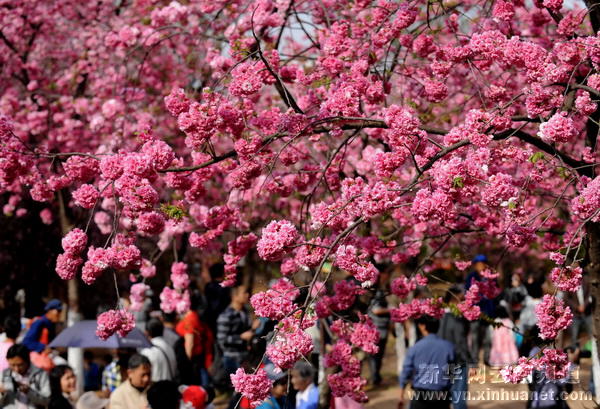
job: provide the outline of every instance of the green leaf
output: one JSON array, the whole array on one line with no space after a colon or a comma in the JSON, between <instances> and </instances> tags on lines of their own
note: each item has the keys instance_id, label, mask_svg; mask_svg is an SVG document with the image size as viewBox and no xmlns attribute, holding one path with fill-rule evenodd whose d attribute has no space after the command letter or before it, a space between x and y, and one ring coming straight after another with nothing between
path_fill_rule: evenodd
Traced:
<instances>
[{"instance_id":1,"label":"green leaf","mask_svg":"<svg viewBox=\"0 0 600 409\"><path fill-rule=\"evenodd\" d=\"M185 216L187 215L184 209L178 206L169 204L162 204L160 209L168 218L176 220L180 220Z\"/></svg>"},{"instance_id":2,"label":"green leaf","mask_svg":"<svg viewBox=\"0 0 600 409\"><path fill-rule=\"evenodd\" d=\"M536 163L540 160L542 160L545 158L544 153L540 152L535 152L529 159L529 161L535 164Z\"/></svg>"},{"instance_id":3,"label":"green leaf","mask_svg":"<svg viewBox=\"0 0 600 409\"><path fill-rule=\"evenodd\" d=\"M464 187L464 181L463 177L459 176L458 176L454 178L452 183L454 188L460 188Z\"/></svg>"},{"instance_id":4,"label":"green leaf","mask_svg":"<svg viewBox=\"0 0 600 409\"><path fill-rule=\"evenodd\" d=\"M311 85L312 88L318 88L322 86L324 86L327 88L330 86L331 82L331 78L327 77L323 77L312 82Z\"/></svg>"},{"instance_id":5,"label":"green leaf","mask_svg":"<svg viewBox=\"0 0 600 409\"><path fill-rule=\"evenodd\" d=\"M563 167L557 167L557 172L562 179L567 179L569 176L569 171L567 168Z\"/></svg>"}]
</instances>

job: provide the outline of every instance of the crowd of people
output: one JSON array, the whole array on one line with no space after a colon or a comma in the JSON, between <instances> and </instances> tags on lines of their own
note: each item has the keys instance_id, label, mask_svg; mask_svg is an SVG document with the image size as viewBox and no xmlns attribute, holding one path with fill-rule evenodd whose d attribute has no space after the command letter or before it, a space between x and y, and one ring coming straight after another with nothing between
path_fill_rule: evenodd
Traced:
<instances>
[{"instance_id":1,"label":"crowd of people","mask_svg":"<svg viewBox=\"0 0 600 409\"><path fill-rule=\"evenodd\" d=\"M520 356L534 357L540 353L540 348L545 342L540 338L536 320L535 308L541 301L544 294L553 290L543 276L523 275L516 273L510 276L507 285L493 297L483 297L477 304L482 313L482 318L470 322L448 307L440 320L425 315L414 322L405 322L404 327L415 325L416 329L407 339L410 349L397 348L399 363L400 400L399 407L404 406L405 388L410 384L413 391L410 404L411 409L428 408L444 408L467 409L467 403L469 379L478 375L480 368L489 367L499 369L507 365L516 363ZM579 358L591 353L583 351L582 328L586 332L588 342L592 336L591 325L591 300L588 284L585 280L580 290L575 294L556 292L571 308L575 316L569 334L558 339L557 346L565 351L569 359L569 373L565 378L551 379L537 369L528 380L530 393L526 407L560 409L569 408L562 392L570 393L573 386L572 372L579 366ZM444 301L447 306L464 301L465 295L473 284L491 279L484 271L488 269L486 255L477 255L472 261L472 268L463 282L448 287ZM427 289L416 289L414 297L428 296ZM593 392L593 384L588 389Z\"/></svg>"},{"instance_id":2,"label":"crowd of people","mask_svg":"<svg viewBox=\"0 0 600 409\"><path fill-rule=\"evenodd\" d=\"M3 326L3 338L0 344L0 408L95 409L134 409L207 408L216 403L229 408L252 409L251 403L233 391L230 375L242 367L248 371L262 365L273 382L272 394L258 409L317 409L322 393L317 385L326 377L321 360L333 341L323 329L328 323L320 321L307 331L313 338L314 350L288 372L279 370L265 358L266 346L275 329L276 322L253 317L249 303L249 288L243 285L230 288L222 288L223 265L211 267L211 281L193 294L190 311L180 316L152 309L152 301L136 317L152 346L139 349L118 348L111 354L103 354L96 350L84 350L83 386L78 387L75 374L58 352L49 348L61 318L62 302L51 299L45 306L44 314L30 321L26 329L19 318L7 317ZM449 305L462 301L473 283L489 279L482 273L487 267L487 259L483 254L473 258L472 269L465 278L447 289L444 302L449 306L441 320L428 317L392 324L390 310L395 302L389 291L391 274L383 270L375 287L358 298L347 311L339 311L338 316L351 320L363 314L369 314L379 333L379 352L362 358L363 367L373 388L382 383L382 364L390 336L395 335L398 376L402 394L409 384L413 391L440 391L449 393L445 399L412 399L411 408L466 408L469 379L481 365L499 366L514 363L519 356L536 354L541 341L537 337L534 311L544 292L544 281L531 276L513 275L504 290L494 298L482 298L478 305L486 318L470 322L454 312ZM583 329L591 336L589 286L585 283L578 294L564 297L576 314L569 338L561 340L574 366L581 355L580 333ZM532 390L566 390L568 381L546 380L532 381ZM330 398L336 409L360 409L362 405L347 398ZM416 298L430 297L429 288L417 287L410 296ZM343 280L352 281L353 277L348 274ZM542 407L553 407L546 402Z\"/></svg>"},{"instance_id":3,"label":"crowd of people","mask_svg":"<svg viewBox=\"0 0 600 409\"><path fill-rule=\"evenodd\" d=\"M211 281L204 286L204 291L193 294L190 311L180 316L152 310L152 302L138 316L138 326L144 330L151 347L135 349L119 348L108 354L96 349L84 350L83 386L78 387L74 370L58 351L48 347L56 335L63 307L61 300L53 299L46 303L43 315L28 321L26 328L18 317L7 317L2 326L3 332L0 338L0 369L2 376L0 387L0 407L10 409L38 408L59 409L204 409L212 406L216 395L221 405L232 408L251 409L251 403L233 392L230 376L240 368L250 369L260 364L266 348L268 334L273 332L276 323L253 318L249 306L249 289L243 285L225 289L219 284L223 278L223 265L211 267ZM302 361L288 373L276 369L273 364L264 361L262 365L274 382L272 393L261 409L316 409L318 401L315 367Z\"/></svg>"}]
</instances>

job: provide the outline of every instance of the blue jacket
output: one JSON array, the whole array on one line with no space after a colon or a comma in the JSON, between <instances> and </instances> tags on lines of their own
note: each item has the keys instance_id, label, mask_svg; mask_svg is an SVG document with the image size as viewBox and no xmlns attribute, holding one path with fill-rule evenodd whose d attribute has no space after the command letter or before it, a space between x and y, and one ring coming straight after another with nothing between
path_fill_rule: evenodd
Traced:
<instances>
[{"instance_id":1,"label":"blue jacket","mask_svg":"<svg viewBox=\"0 0 600 409\"><path fill-rule=\"evenodd\" d=\"M281 409L281 408L276 398L272 396L269 397L269 398L265 400L262 404L255 408L256 409Z\"/></svg>"},{"instance_id":2,"label":"blue jacket","mask_svg":"<svg viewBox=\"0 0 600 409\"><path fill-rule=\"evenodd\" d=\"M480 308L482 312L491 318L495 318L495 314L496 304L494 300L482 296L481 301L477 304ZM473 271L469 273L466 279L465 286L465 291L468 291L472 283L472 279L479 282L484 279L479 275L477 271Z\"/></svg>"},{"instance_id":3,"label":"blue jacket","mask_svg":"<svg viewBox=\"0 0 600 409\"><path fill-rule=\"evenodd\" d=\"M441 338L434 334L430 334L417 342L407 352L400 378L400 385L404 388L411 381L413 389L437 390L450 390L451 371L455 358L453 344Z\"/></svg>"},{"instance_id":4,"label":"blue jacket","mask_svg":"<svg viewBox=\"0 0 600 409\"><path fill-rule=\"evenodd\" d=\"M42 334L44 328L48 329L48 338L50 342L53 339L55 334L55 324L53 323L44 315L32 323L24 338L22 342L30 351L34 351L40 353L48 346L40 342L40 338Z\"/></svg>"}]
</instances>

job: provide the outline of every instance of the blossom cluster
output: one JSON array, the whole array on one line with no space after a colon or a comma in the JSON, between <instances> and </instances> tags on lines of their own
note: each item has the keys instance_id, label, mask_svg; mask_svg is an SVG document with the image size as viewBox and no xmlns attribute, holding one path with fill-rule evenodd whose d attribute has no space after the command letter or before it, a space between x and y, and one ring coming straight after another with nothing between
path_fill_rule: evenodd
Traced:
<instances>
[{"instance_id":1,"label":"blossom cluster","mask_svg":"<svg viewBox=\"0 0 600 409\"><path fill-rule=\"evenodd\" d=\"M583 278L583 271L581 267L577 266L568 266L566 267L557 267L553 269L550 274L550 277L554 285L561 291L576 292L581 286Z\"/></svg>"},{"instance_id":2,"label":"blossom cluster","mask_svg":"<svg viewBox=\"0 0 600 409\"><path fill-rule=\"evenodd\" d=\"M291 284L292 289L280 289L272 288L266 291L256 293L251 297L250 302L255 312L258 316L268 318L279 321L294 312L299 307L293 302L297 294L297 289ZM286 278L279 280L280 281L288 282Z\"/></svg>"},{"instance_id":3,"label":"blossom cluster","mask_svg":"<svg viewBox=\"0 0 600 409\"><path fill-rule=\"evenodd\" d=\"M331 387L333 395L339 397L348 396L358 402L364 402L368 399L363 389L366 381L360 378L360 362L358 358L353 355L353 347L362 349L364 351L372 354L378 352L379 333L369 317L359 315L360 321L351 329L349 324L339 320L334 321L331 327L332 331L338 336L338 340L324 358L324 363L325 367L335 367L339 369L336 373L329 374L327 377L328 382ZM356 328L357 332L353 332Z\"/></svg>"},{"instance_id":4,"label":"blossom cluster","mask_svg":"<svg viewBox=\"0 0 600 409\"><path fill-rule=\"evenodd\" d=\"M190 283L190 279L187 272L188 266L182 262L176 262L171 265L171 272L170 277L172 288L167 286L164 287L159 296L161 303L159 308L168 313L176 312L179 314L183 314L189 311L191 302L188 288Z\"/></svg>"},{"instance_id":5,"label":"blossom cluster","mask_svg":"<svg viewBox=\"0 0 600 409\"><path fill-rule=\"evenodd\" d=\"M542 140L549 142L560 142L565 143L577 137L577 130L571 118L569 118L565 112L560 112L553 115L548 121L541 124L539 128L539 135Z\"/></svg>"},{"instance_id":6,"label":"blossom cluster","mask_svg":"<svg viewBox=\"0 0 600 409\"><path fill-rule=\"evenodd\" d=\"M147 293L150 288L147 284L143 283L136 283L131 286L130 291L130 296L131 304L129 307L129 311L141 311L143 307L144 302Z\"/></svg>"},{"instance_id":7,"label":"blossom cluster","mask_svg":"<svg viewBox=\"0 0 600 409\"><path fill-rule=\"evenodd\" d=\"M74 278L79 268L83 261L80 255L86 248L88 237L81 229L75 228L68 233L62 240L62 246L65 253L61 254L57 257L56 267L56 271L60 278L64 280L69 280Z\"/></svg>"},{"instance_id":8,"label":"blossom cluster","mask_svg":"<svg viewBox=\"0 0 600 409\"><path fill-rule=\"evenodd\" d=\"M97 325L96 334L100 339L105 340L117 332L119 336L124 337L135 327L135 320L133 314L127 311L119 309L120 310L109 310L101 314L97 318Z\"/></svg>"},{"instance_id":9,"label":"blossom cluster","mask_svg":"<svg viewBox=\"0 0 600 409\"><path fill-rule=\"evenodd\" d=\"M537 324L540 330L540 337L543 339L554 339L560 331L565 329L571 324L573 317L570 307L564 305L564 301L556 298L551 295L545 294L541 302L535 307L536 316L538 317Z\"/></svg>"},{"instance_id":10,"label":"blossom cluster","mask_svg":"<svg viewBox=\"0 0 600 409\"><path fill-rule=\"evenodd\" d=\"M83 266L82 271L82 279L86 284L90 285L108 268L112 268L116 270L131 270L138 269L141 265L142 260L139 248L134 245L132 239L120 234L116 237L111 247L105 248L90 246L87 253L87 260Z\"/></svg>"},{"instance_id":11,"label":"blossom cluster","mask_svg":"<svg viewBox=\"0 0 600 409\"><path fill-rule=\"evenodd\" d=\"M170 279L172 283L174 289L179 290L183 290L187 289L190 283L190 279L187 272L188 267L186 263L180 262L176 262L171 265L171 272Z\"/></svg>"},{"instance_id":12,"label":"blossom cluster","mask_svg":"<svg viewBox=\"0 0 600 409\"><path fill-rule=\"evenodd\" d=\"M500 371L501 376L506 382L513 383L519 383L526 378L536 369L545 373L546 378L550 380L563 379L567 377L570 369L570 364L566 353L555 349L546 348L541 351L541 356L537 356L529 358L521 357L516 364L507 366Z\"/></svg>"},{"instance_id":13,"label":"blossom cluster","mask_svg":"<svg viewBox=\"0 0 600 409\"><path fill-rule=\"evenodd\" d=\"M272 383L269 379L265 370L260 368L253 374L246 373L244 369L240 368L235 373L230 375L231 381L234 388L237 392L241 393L243 397L247 398L253 406L257 406L269 397L271 389Z\"/></svg>"},{"instance_id":14,"label":"blossom cluster","mask_svg":"<svg viewBox=\"0 0 600 409\"><path fill-rule=\"evenodd\" d=\"M410 292L415 290L419 286L426 286L428 281L427 278L420 274L416 274L414 277L410 278L403 276L399 277L395 279L391 282L391 292L400 298L406 298Z\"/></svg>"},{"instance_id":15,"label":"blossom cluster","mask_svg":"<svg viewBox=\"0 0 600 409\"><path fill-rule=\"evenodd\" d=\"M313 349L313 344L311 336L303 330L297 317L288 317L282 321L271 343L267 346L266 353L270 360L279 368L283 370L291 368L296 362L304 357L308 356Z\"/></svg>"},{"instance_id":16,"label":"blossom cluster","mask_svg":"<svg viewBox=\"0 0 600 409\"><path fill-rule=\"evenodd\" d=\"M225 271L227 274L223 282L222 286L231 286L235 284L235 277L237 270L237 264L256 244L259 238L253 233L251 233L246 235L240 236L233 240L227 243L227 247L228 251L223 257L225 264Z\"/></svg>"},{"instance_id":17,"label":"blossom cluster","mask_svg":"<svg viewBox=\"0 0 600 409\"><path fill-rule=\"evenodd\" d=\"M326 318L334 312L339 312L344 311L352 307L355 302L357 296L364 294L366 290L356 285L353 281L348 280L344 280L335 283L333 287L332 295L321 295L315 307L315 311L319 318Z\"/></svg>"},{"instance_id":18,"label":"blossom cluster","mask_svg":"<svg viewBox=\"0 0 600 409\"><path fill-rule=\"evenodd\" d=\"M600 177L596 177L585 186L581 191L580 195L574 198L571 202L571 208L573 213L582 219L590 219L595 222L600 220Z\"/></svg>"},{"instance_id":19,"label":"blossom cluster","mask_svg":"<svg viewBox=\"0 0 600 409\"><path fill-rule=\"evenodd\" d=\"M366 261L368 255L364 253L359 253L357 248L352 245L342 245L338 247L335 256L335 263L338 267L351 273L357 280L361 282L364 287L371 287L376 281L379 273L375 266L370 262Z\"/></svg>"},{"instance_id":20,"label":"blossom cluster","mask_svg":"<svg viewBox=\"0 0 600 409\"><path fill-rule=\"evenodd\" d=\"M397 307L390 310L391 318L393 322L403 322L409 319L413 319L418 318L424 315L428 315L439 319L443 316L444 312L442 300L441 298L428 298L426 299L414 299L409 303L401 303Z\"/></svg>"},{"instance_id":21,"label":"blossom cluster","mask_svg":"<svg viewBox=\"0 0 600 409\"><path fill-rule=\"evenodd\" d=\"M280 221L272 221L264 228L263 228L261 237L258 241L257 248L258 253L261 258L268 261L274 261L281 260L290 247L298 240L298 233L295 226L290 222L286 220L282 220Z\"/></svg>"}]
</instances>

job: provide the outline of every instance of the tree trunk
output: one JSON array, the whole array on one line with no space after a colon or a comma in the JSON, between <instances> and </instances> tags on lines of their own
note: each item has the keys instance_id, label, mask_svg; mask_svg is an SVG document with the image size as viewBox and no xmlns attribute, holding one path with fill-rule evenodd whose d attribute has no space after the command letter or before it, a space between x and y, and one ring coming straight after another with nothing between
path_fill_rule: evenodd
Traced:
<instances>
[{"instance_id":1,"label":"tree trunk","mask_svg":"<svg viewBox=\"0 0 600 409\"><path fill-rule=\"evenodd\" d=\"M67 326L72 326L82 318L79 308L79 293L78 282L76 279L68 280L68 291ZM83 348L75 348L69 347L67 359L77 378L77 383L78 393L81 394L84 388L84 373ZM58 192L59 210L59 214L61 229L63 236L67 234L73 227L66 214L66 210L63 197L62 192Z\"/></svg>"},{"instance_id":2,"label":"tree trunk","mask_svg":"<svg viewBox=\"0 0 600 409\"><path fill-rule=\"evenodd\" d=\"M323 364L326 351L325 332L325 325L327 325L324 319L320 320L320 324L319 328L320 334L320 340L321 346L319 360L319 368L316 368L320 371L323 370L323 378L319 380L319 396L318 409L327 409L331 407L331 398L332 400L331 390L328 383L327 376L331 371L331 369L325 368Z\"/></svg>"},{"instance_id":3,"label":"tree trunk","mask_svg":"<svg viewBox=\"0 0 600 409\"><path fill-rule=\"evenodd\" d=\"M600 351L600 312L598 299L600 301L600 223L590 223L586 224L586 262L585 271L589 278L590 284L590 294L592 298L592 316L593 338L596 351ZM596 396L600 396L600 376L598 365L594 365L593 370L595 393Z\"/></svg>"}]
</instances>

